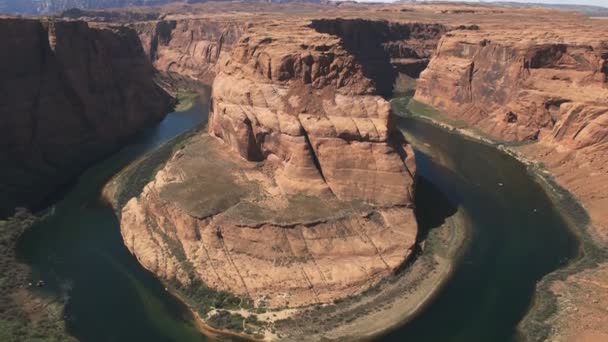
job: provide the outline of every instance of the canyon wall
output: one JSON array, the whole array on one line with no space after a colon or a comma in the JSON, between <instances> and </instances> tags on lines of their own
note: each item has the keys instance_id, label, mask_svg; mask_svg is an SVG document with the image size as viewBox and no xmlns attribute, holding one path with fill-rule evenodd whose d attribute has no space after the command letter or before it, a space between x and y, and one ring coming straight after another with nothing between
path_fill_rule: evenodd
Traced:
<instances>
[{"instance_id":1,"label":"canyon wall","mask_svg":"<svg viewBox=\"0 0 608 342\"><path fill-rule=\"evenodd\" d=\"M396 80L399 73L404 74L411 78L418 78L421 72L426 68L439 40L449 28L441 24L391 22L382 20L344 19L337 19L317 19L312 21L311 27L320 32L340 37L344 48L365 66L365 76L373 80L379 94L386 97L390 97Z\"/></svg>"},{"instance_id":2,"label":"canyon wall","mask_svg":"<svg viewBox=\"0 0 608 342\"><path fill-rule=\"evenodd\" d=\"M598 341L607 339L605 307L608 303L606 249L608 242L608 119L608 42L605 25L561 24L553 22L549 28L540 21L523 25L526 31L490 26L474 32L461 30L453 31L443 37L427 69L421 75L414 98L442 110L441 114L469 125L475 131L499 140L519 143L514 148L525 158L540 165L563 187L574 194L585 209L584 213L568 208L560 208L567 216L575 229L590 235L592 239L583 238L584 260L581 264L594 266L572 266L569 276L543 283L542 287L554 295L550 304L540 300L536 304L550 305L552 311L549 317L537 309L524 321L527 334L541 334L541 340L570 341ZM559 201L565 197L557 192L548 192Z\"/></svg>"},{"instance_id":3,"label":"canyon wall","mask_svg":"<svg viewBox=\"0 0 608 342\"><path fill-rule=\"evenodd\" d=\"M543 28L531 29L523 39L519 31L491 27L475 31L454 30L443 37L427 69L422 73L418 83L415 99L436 107L449 117L466 122L479 131L496 139L512 142L537 142L521 147L522 152L531 159L544 163L561 184L576 195L588 209L591 215L594 231L602 240L608 241L608 216L602 208L608 205L608 172L605 166L608 159L608 53L608 41L593 27L580 26L576 28L555 26L551 29Z\"/></svg>"},{"instance_id":4,"label":"canyon wall","mask_svg":"<svg viewBox=\"0 0 608 342\"><path fill-rule=\"evenodd\" d=\"M580 148L605 142L608 135L602 128L605 113L608 109L608 89L607 85L608 69L608 40L579 37L558 39L554 37L517 39L514 32L506 31L501 32L456 30L447 35L440 41L438 49L428 68L422 74L417 86L416 99L439 108L452 117L465 120L488 134L508 141L551 140L576 148Z\"/></svg>"},{"instance_id":5,"label":"canyon wall","mask_svg":"<svg viewBox=\"0 0 608 342\"><path fill-rule=\"evenodd\" d=\"M2 117L0 124L0 194L0 207L5 214L16 206L38 205L60 185L75 177L85 166L114 149L146 125L159 121L171 108L173 99L153 81L154 70L146 58L135 31L122 27L91 27L83 22L44 21L16 19L0 19L0 39L3 49L0 59L0 110Z\"/></svg>"},{"instance_id":6,"label":"canyon wall","mask_svg":"<svg viewBox=\"0 0 608 342\"><path fill-rule=\"evenodd\" d=\"M146 22L133 24L132 28L137 31L145 52L157 70L168 75L177 75L210 84L215 76L215 66L220 57L230 52L231 48L236 42L248 24L242 20L204 18L188 19L164 20Z\"/></svg>"}]
</instances>

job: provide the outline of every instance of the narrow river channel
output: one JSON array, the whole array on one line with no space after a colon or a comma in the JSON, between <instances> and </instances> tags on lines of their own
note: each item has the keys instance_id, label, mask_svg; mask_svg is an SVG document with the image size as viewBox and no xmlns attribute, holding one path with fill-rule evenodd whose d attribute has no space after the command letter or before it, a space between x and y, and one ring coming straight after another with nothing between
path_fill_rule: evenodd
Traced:
<instances>
[{"instance_id":1,"label":"narrow river channel","mask_svg":"<svg viewBox=\"0 0 608 342\"><path fill-rule=\"evenodd\" d=\"M578 252L578 244L548 197L522 164L492 147L477 143L414 118L399 118L399 126L415 147L419 187L417 195L431 206L438 191L455 207L463 208L470 220L468 248L456 266L453 278L416 319L378 339L382 341L512 341L515 337L515 328L529 307L537 281L544 275L562 266ZM53 206L48 217L24 234L18 246L18 253L21 259L32 267L33 280L43 279L49 285L41 290L60 296L67 303L65 313L69 332L83 341L201 341L208 340L197 332L188 313L181 304L165 291L161 283L141 267L123 245L117 219L111 208L99 201L100 190L110 177L134 160L172 138L204 123L207 116L208 104L202 103L185 112L169 114L159 125L144 132L125 148L86 171L64 197Z\"/></svg>"},{"instance_id":2,"label":"narrow river channel","mask_svg":"<svg viewBox=\"0 0 608 342\"><path fill-rule=\"evenodd\" d=\"M207 341L194 326L188 310L169 294L154 276L142 268L124 245L120 233L118 220L111 207L99 200L102 187L115 174L134 160L180 134L204 124L207 119L208 103L197 103L190 110L169 114L161 123L144 131L120 151L84 172L67 194L50 209L51 215L24 234L17 247L18 256L32 267L33 280L43 279L48 285L43 289L58 295L66 302L65 317L69 333L83 341Z\"/></svg>"}]
</instances>

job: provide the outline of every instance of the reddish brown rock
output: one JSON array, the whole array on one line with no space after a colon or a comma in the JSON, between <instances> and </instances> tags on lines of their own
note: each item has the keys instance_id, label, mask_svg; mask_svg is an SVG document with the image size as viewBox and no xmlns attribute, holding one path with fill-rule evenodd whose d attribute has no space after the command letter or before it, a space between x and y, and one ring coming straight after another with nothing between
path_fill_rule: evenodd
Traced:
<instances>
[{"instance_id":1,"label":"reddish brown rock","mask_svg":"<svg viewBox=\"0 0 608 342\"><path fill-rule=\"evenodd\" d=\"M344 43L360 29L356 22L334 21L340 31L324 33L331 25L299 20L281 20L250 25L228 53L221 53L215 67L209 132L220 140L207 135L194 138L168 162L138 197L130 200L121 211L121 229L126 245L145 267L167 280L175 279L183 286L200 281L212 288L251 298L257 303L275 308L327 303L362 292L397 270L408 258L416 241L416 221L411 207L414 170L412 148L394 134L391 107L378 88L385 80L368 76L375 70L394 70L386 50L369 36L357 43L379 50L364 58L353 53L354 43ZM362 25L389 32L392 26L385 22L360 21ZM188 267L171 250L180 245ZM404 26L401 38L407 41L411 27ZM207 61L198 66L206 70L214 64ZM203 80L202 73L189 75Z\"/></svg>"},{"instance_id":2,"label":"reddish brown rock","mask_svg":"<svg viewBox=\"0 0 608 342\"><path fill-rule=\"evenodd\" d=\"M267 173L264 165L237 158L230 147L207 135L194 138L184 149L178 152L145 188L141 194L127 203L121 211L121 231L126 245L144 267L166 280L177 280L185 289L194 282L201 281L209 287L253 299L257 306L276 308L295 307L318 303L326 303L357 294L392 274L410 255L416 240L416 221L412 210L404 207L383 208L366 205L358 201L342 201L330 196L322 198L302 194L290 195L284 193L280 183Z\"/></svg>"},{"instance_id":3,"label":"reddish brown rock","mask_svg":"<svg viewBox=\"0 0 608 342\"><path fill-rule=\"evenodd\" d=\"M594 209L608 205L608 177L604 165L608 160L606 149L608 142L608 76L606 69L608 54L608 43L593 27L580 24L575 31L561 24L550 27L536 27L522 40L516 31L491 26L474 31L455 30L442 38L437 52L418 82L416 99L439 108L450 117L468 122L476 128L499 140L512 141L534 141L539 143L521 148L531 159L543 162L563 186L577 195L590 210L595 234L608 242L608 213Z\"/></svg>"},{"instance_id":4,"label":"reddish brown rock","mask_svg":"<svg viewBox=\"0 0 608 342\"><path fill-rule=\"evenodd\" d=\"M338 36L317 31L330 31L330 21L308 23L287 21L271 25L261 25L250 28L233 49L232 54L221 60L213 87L213 113L210 119L209 131L230 145L246 160L269 160L275 164L279 184L285 193L304 192L313 195L332 193L342 200L358 199L381 205L411 205L412 174L403 163L408 154L392 133L390 104L379 95L378 83L384 85L386 80L367 77L377 70L392 70L391 62L383 48L375 43L372 35L362 38L360 42L380 51L363 59L349 51L357 46L347 42L353 34L350 29L358 29L357 21L334 21ZM361 25L374 25L373 22L361 21ZM386 22L377 22L381 26L389 27ZM395 80L390 78L389 85Z\"/></svg>"},{"instance_id":5,"label":"reddish brown rock","mask_svg":"<svg viewBox=\"0 0 608 342\"><path fill-rule=\"evenodd\" d=\"M229 19L195 18L187 18L144 22L131 25L138 34L145 52L156 69L164 73L173 74L198 80L210 84L215 76L215 65L221 56L229 52L232 46L239 38L246 25L246 21Z\"/></svg>"},{"instance_id":6,"label":"reddish brown rock","mask_svg":"<svg viewBox=\"0 0 608 342\"><path fill-rule=\"evenodd\" d=\"M573 228L589 231L596 249L604 250L608 240L608 130L608 46L606 26L573 17L566 23L558 19L547 26L541 19L519 24L527 28L524 34L519 28L506 28L495 23L474 31L456 30L443 37L427 69L421 75L417 88L416 99L439 108L446 116L463 121L495 139L513 142L534 142L517 148L529 160L540 162L562 186L574 194L590 215L589 225L578 214ZM607 336L605 313L608 280L605 259L597 256L597 265L549 284L550 291L554 293L557 310L548 318L542 316L543 322L530 323L551 325L548 339L554 341L600 341Z\"/></svg>"},{"instance_id":7,"label":"reddish brown rock","mask_svg":"<svg viewBox=\"0 0 608 342\"><path fill-rule=\"evenodd\" d=\"M7 211L16 206L37 205L61 184L69 180L90 163L116 148L144 126L159 121L171 107L172 98L153 82L154 71L141 49L135 31L122 27L91 27L83 22L46 21L18 19L0 19L0 39L3 51L0 57L0 110L2 116L0 123L0 179L0 208Z\"/></svg>"}]
</instances>

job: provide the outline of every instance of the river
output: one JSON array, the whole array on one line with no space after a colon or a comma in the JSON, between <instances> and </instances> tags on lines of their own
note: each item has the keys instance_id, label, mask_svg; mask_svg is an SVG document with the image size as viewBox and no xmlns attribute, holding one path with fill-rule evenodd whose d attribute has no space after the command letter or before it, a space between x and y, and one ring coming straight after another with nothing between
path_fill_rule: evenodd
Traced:
<instances>
[{"instance_id":1,"label":"river","mask_svg":"<svg viewBox=\"0 0 608 342\"><path fill-rule=\"evenodd\" d=\"M419 187L417 195L432 205L438 190L453 206L464 209L471 223L468 247L457 264L452 278L420 315L407 324L378 339L383 341L510 341L515 338L516 326L529 308L536 283L544 275L562 266L578 253L578 244L548 197L522 164L493 147L474 142L415 118L399 118L399 126L415 147ZM138 157L176 136L206 122L208 103L199 103L186 112L171 113L158 125L145 131L120 151L86 171L58 202L49 211L50 215L24 234L18 245L18 256L32 267L32 280L43 279L47 284L41 291L60 296L66 303L65 316L69 333L84 341L206 341L193 326L190 314L151 274L143 269L123 245L117 218L112 209L99 200L100 190L109 178Z\"/></svg>"},{"instance_id":2,"label":"river","mask_svg":"<svg viewBox=\"0 0 608 342\"><path fill-rule=\"evenodd\" d=\"M207 118L208 106L206 102L196 104L187 111L168 114L164 120L154 127L145 130L123 149L84 172L63 198L51 208L49 217L34 226L23 235L17 247L18 257L31 266L33 282L44 280L47 285L40 291L59 296L66 303L65 316L68 332L82 341L206 341L193 324L189 311L167 292L162 285L152 274L141 267L124 245L120 233L118 220L111 207L99 200L102 187L115 174L137 158L175 137L205 123Z\"/></svg>"}]
</instances>

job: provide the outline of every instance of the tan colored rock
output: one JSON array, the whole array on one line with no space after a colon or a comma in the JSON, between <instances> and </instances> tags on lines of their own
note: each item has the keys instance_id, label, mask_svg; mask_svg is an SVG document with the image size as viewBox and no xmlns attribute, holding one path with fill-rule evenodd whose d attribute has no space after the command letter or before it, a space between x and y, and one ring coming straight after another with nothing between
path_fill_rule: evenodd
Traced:
<instances>
[{"instance_id":1,"label":"tan colored rock","mask_svg":"<svg viewBox=\"0 0 608 342\"><path fill-rule=\"evenodd\" d=\"M276 167L277 178L283 192L293 194L311 184L310 189L322 190L318 194L326 194L326 188L318 185L322 182L339 198L345 200L359 199L371 203L386 205L410 205L412 200L410 196L413 179L400 156L407 155L396 150L404 148L392 142L389 120L392 114L389 103L379 95L373 79L366 76L366 66L350 53L343 37L318 32L315 28L328 29L329 23L287 22L250 28L233 48L232 53L221 61L213 87L213 114L210 119L209 132L233 147L244 158L250 160L263 160L270 156L281 161ZM282 122L289 122L289 134L304 138L286 140L278 134L283 128ZM349 30L335 34L350 35ZM386 67L391 67L390 60L385 60ZM312 172L311 166L318 168L317 172ZM394 192L394 186L403 190ZM299 151L294 155L289 149Z\"/></svg>"},{"instance_id":2,"label":"tan colored rock","mask_svg":"<svg viewBox=\"0 0 608 342\"><path fill-rule=\"evenodd\" d=\"M531 159L542 162L556 176L559 183L572 192L589 208L598 208L608 204L608 176L604 166L608 159L606 148L608 141L608 73L606 68L608 55L608 43L601 38L602 29L571 19L571 23L551 25L531 24L524 39L519 31L494 25L474 31L462 30L454 31L442 38L437 52L418 82L416 99L439 108L450 117L467 122L483 132L500 140L538 142L520 149ZM608 215L605 210L590 210L594 232L598 236L608 236Z\"/></svg>"},{"instance_id":3,"label":"tan colored rock","mask_svg":"<svg viewBox=\"0 0 608 342\"><path fill-rule=\"evenodd\" d=\"M133 29L137 31L144 49L150 60L159 71L166 73L172 73L210 83L215 75L215 66L221 56L230 51L232 44L234 44L245 28L246 23L242 21L215 19L189 19L173 19L150 21L132 24Z\"/></svg>"},{"instance_id":4,"label":"tan colored rock","mask_svg":"<svg viewBox=\"0 0 608 342\"><path fill-rule=\"evenodd\" d=\"M606 25L572 16L565 20L554 13L555 20L540 20L523 17L517 28L506 27L499 22L489 23L477 31L459 30L451 32L442 38L427 70L422 72L416 91L416 99L441 109L444 115L463 121L495 139L530 143L517 148L529 160L540 162L562 186L575 195L590 216L589 227L584 227L586 221L577 216L578 229L587 230L599 250L604 250L608 241L608 122L608 44L606 38ZM547 341L603 341L608 335L606 320L607 287L606 264L598 256L598 264L550 284L551 291L556 295L557 311L539 323L551 326Z\"/></svg>"},{"instance_id":5,"label":"tan colored rock","mask_svg":"<svg viewBox=\"0 0 608 342\"><path fill-rule=\"evenodd\" d=\"M331 195L326 197L288 196L277 190L281 184L266 174L262 165L255 166L243 159L235 159L229 147L208 136L202 136L194 139L169 162L145 188L140 196L129 201L121 213L121 230L126 246L135 254L142 265L164 279L175 279L186 286L194 280L201 280L208 286L251 298L272 308L301 306L318 303L329 303L337 299L357 294L375 284L396 270L407 259L416 241L417 232L416 221L412 210L404 207L383 208L364 205L359 201L341 201ZM175 252L174 248L180 248L192 270L188 270ZM200 202L199 192L214 200Z\"/></svg>"}]
</instances>

